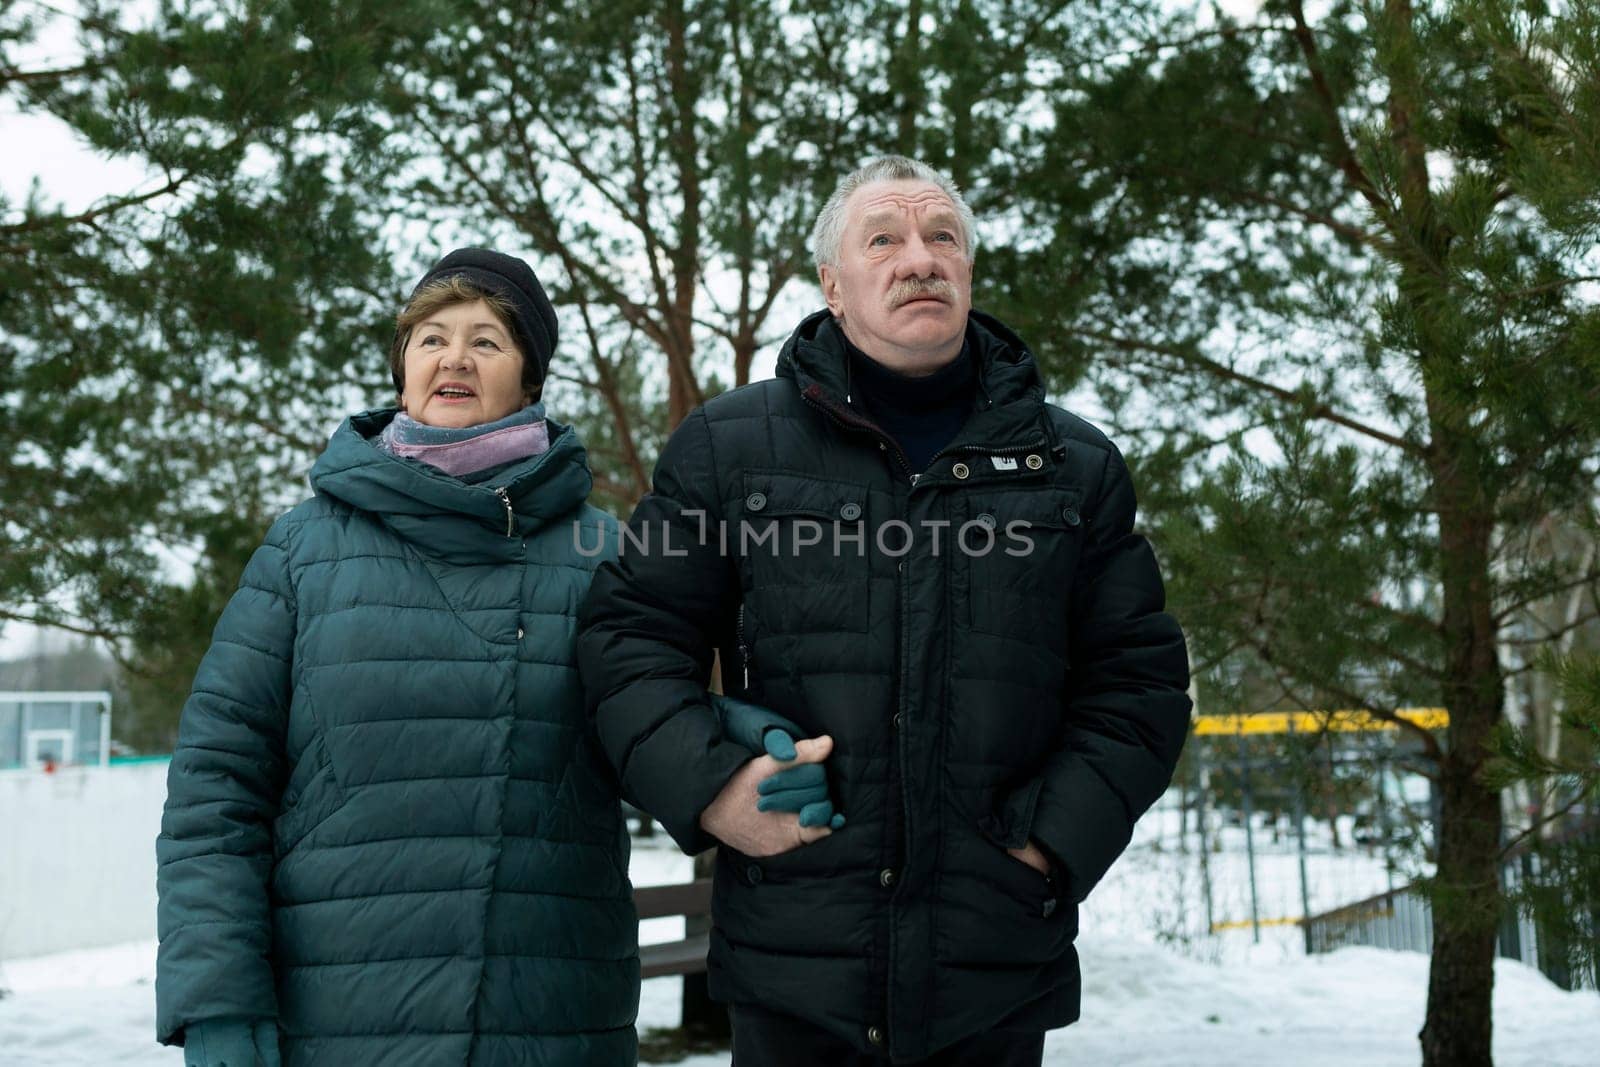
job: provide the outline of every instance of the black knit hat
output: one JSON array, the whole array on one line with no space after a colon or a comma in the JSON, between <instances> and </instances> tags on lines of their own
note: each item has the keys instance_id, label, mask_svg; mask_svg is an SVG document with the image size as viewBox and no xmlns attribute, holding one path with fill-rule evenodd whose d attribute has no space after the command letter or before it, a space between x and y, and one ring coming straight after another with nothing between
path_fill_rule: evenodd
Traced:
<instances>
[{"instance_id":1,"label":"black knit hat","mask_svg":"<svg viewBox=\"0 0 1600 1067\"><path fill-rule=\"evenodd\" d=\"M497 295L510 304L514 312L511 328L525 359L537 368L537 384L543 383L558 337L558 324L552 304L530 266L519 258L483 248L463 248L452 251L431 268L412 291L411 298L427 284L459 276Z\"/></svg>"}]
</instances>

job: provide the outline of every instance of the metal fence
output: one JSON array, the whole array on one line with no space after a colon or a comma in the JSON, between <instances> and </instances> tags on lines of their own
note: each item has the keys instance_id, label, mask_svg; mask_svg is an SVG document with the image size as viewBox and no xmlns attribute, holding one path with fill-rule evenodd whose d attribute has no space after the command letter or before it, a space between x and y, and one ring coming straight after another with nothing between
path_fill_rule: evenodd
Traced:
<instances>
[{"instance_id":1,"label":"metal fence","mask_svg":"<svg viewBox=\"0 0 1600 1067\"><path fill-rule=\"evenodd\" d=\"M1313 916L1303 922L1306 953L1326 953L1340 947L1357 945L1404 951L1431 952L1433 929L1430 903L1424 892L1415 885L1407 885ZM1596 988L1596 975L1591 971L1572 971L1567 965L1565 954L1547 939L1542 944L1540 927L1527 915L1512 911L1502 921L1497 940L1498 955L1532 965L1562 989ZM1518 890L1525 881L1537 882L1540 872L1540 856L1526 852L1508 861L1502 869L1502 885L1508 893Z\"/></svg>"}]
</instances>

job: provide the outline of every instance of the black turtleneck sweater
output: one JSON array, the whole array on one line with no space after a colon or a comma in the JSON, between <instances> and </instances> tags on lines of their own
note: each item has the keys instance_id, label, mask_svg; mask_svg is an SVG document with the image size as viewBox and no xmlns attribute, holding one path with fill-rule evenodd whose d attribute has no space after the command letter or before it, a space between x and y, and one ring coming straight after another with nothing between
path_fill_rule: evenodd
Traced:
<instances>
[{"instance_id":1,"label":"black turtleneck sweater","mask_svg":"<svg viewBox=\"0 0 1600 1067\"><path fill-rule=\"evenodd\" d=\"M971 412L976 389L976 366L966 343L955 359L931 374L919 377L907 376L876 362L846 339L851 399L900 445L914 473L922 473L935 454L953 440Z\"/></svg>"}]
</instances>

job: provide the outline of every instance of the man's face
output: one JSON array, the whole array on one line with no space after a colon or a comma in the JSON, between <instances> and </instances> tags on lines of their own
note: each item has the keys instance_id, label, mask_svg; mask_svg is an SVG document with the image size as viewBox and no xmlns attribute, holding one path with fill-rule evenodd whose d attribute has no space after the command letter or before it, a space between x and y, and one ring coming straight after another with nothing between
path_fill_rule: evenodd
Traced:
<instances>
[{"instance_id":1,"label":"man's face","mask_svg":"<svg viewBox=\"0 0 1600 1067\"><path fill-rule=\"evenodd\" d=\"M829 308L852 343L879 362L905 374L927 374L952 360L960 351L971 303L971 269L955 204L935 184L914 180L873 183L857 189L846 203L846 224L836 265L825 265L819 270L822 289Z\"/></svg>"}]
</instances>

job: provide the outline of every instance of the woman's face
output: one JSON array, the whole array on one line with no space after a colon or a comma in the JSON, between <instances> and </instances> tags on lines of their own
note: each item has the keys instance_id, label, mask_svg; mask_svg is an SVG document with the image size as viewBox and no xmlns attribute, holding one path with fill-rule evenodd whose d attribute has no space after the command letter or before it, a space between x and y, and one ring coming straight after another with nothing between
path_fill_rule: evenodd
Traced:
<instances>
[{"instance_id":1,"label":"woman's face","mask_svg":"<svg viewBox=\"0 0 1600 1067\"><path fill-rule=\"evenodd\" d=\"M523 355L513 342L510 331L483 300L444 307L414 327L404 353L404 387L400 398L403 410L419 422L432 426L462 428L495 421L521 409L530 401L522 383Z\"/></svg>"}]
</instances>

